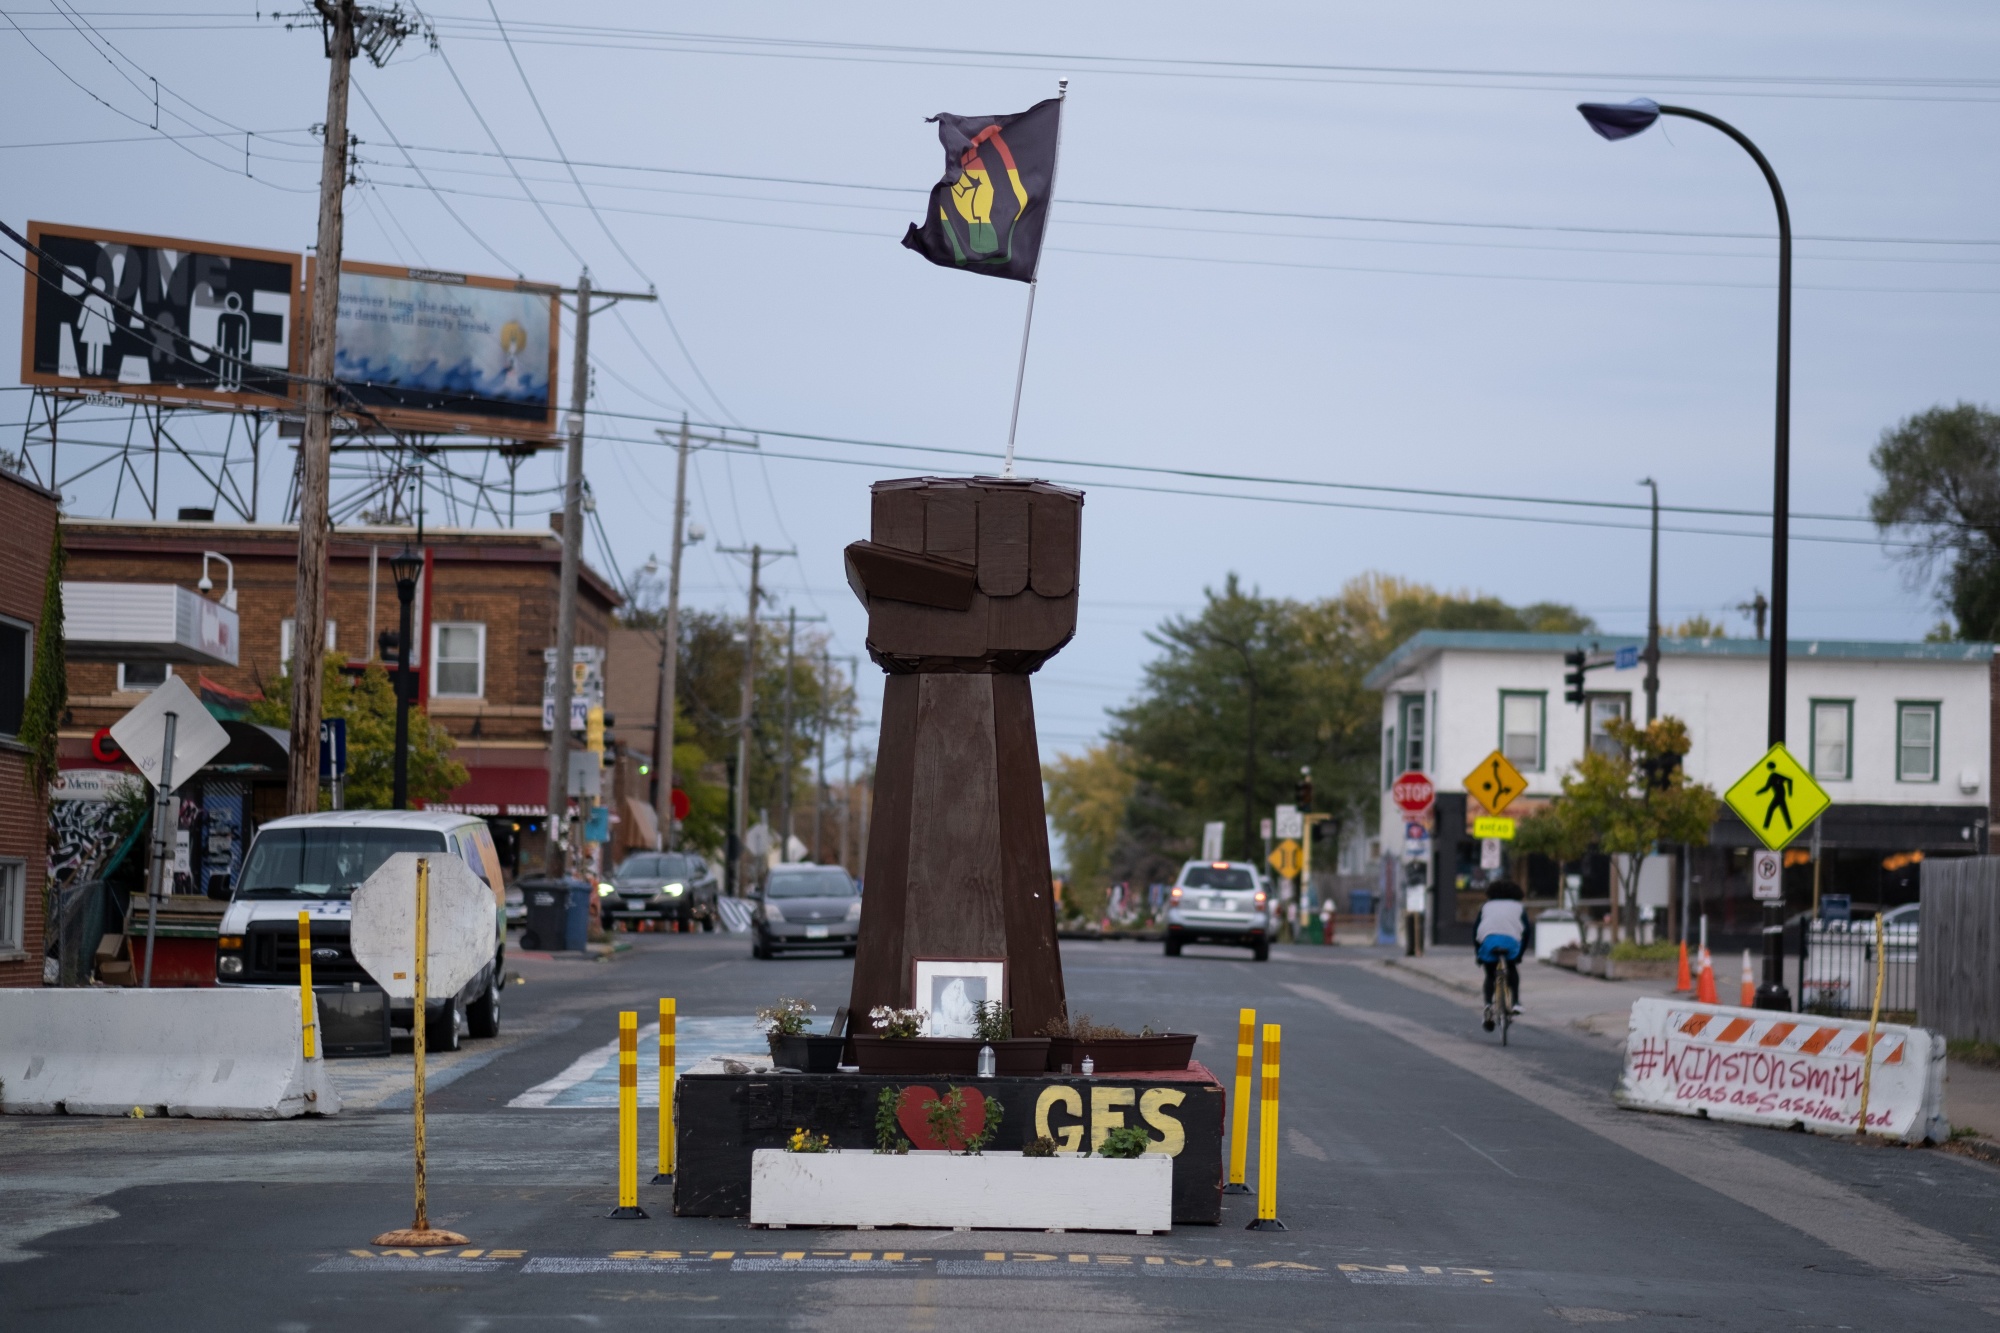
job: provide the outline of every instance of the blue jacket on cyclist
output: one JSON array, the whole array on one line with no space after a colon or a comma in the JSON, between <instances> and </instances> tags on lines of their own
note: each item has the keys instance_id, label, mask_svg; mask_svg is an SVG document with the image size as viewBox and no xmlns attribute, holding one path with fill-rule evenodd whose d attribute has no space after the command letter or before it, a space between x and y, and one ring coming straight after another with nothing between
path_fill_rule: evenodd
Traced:
<instances>
[{"instance_id":1,"label":"blue jacket on cyclist","mask_svg":"<svg viewBox=\"0 0 2000 1333\"><path fill-rule=\"evenodd\" d=\"M1505 962L1512 1013L1520 1013L1520 988L1518 963L1522 955L1527 926L1522 888L1504 878L1486 885L1487 901L1482 907L1475 930L1476 956L1484 968L1485 1027L1490 1031L1494 1023L1492 1010L1499 966Z\"/></svg>"}]
</instances>

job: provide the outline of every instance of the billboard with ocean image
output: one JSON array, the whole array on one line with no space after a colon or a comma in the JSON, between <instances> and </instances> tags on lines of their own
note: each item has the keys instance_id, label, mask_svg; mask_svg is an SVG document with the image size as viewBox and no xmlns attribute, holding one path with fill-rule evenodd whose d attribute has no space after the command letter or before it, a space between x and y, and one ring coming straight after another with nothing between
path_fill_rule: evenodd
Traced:
<instances>
[{"instance_id":1,"label":"billboard with ocean image","mask_svg":"<svg viewBox=\"0 0 2000 1333\"><path fill-rule=\"evenodd\" d=\"M349 263L342 266L335 348L335 376L362 406L383 422L407 429L546 438L554 431L557 290L548 286L416 269Z\"/></svg>"}]
</instances>

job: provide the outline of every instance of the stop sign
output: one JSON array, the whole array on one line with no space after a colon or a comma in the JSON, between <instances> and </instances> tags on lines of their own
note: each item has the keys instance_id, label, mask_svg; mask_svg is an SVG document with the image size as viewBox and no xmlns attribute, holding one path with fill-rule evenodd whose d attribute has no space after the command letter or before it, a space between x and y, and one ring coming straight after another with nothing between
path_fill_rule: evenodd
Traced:
<instances>
[{"instance_id":1,"label":"stop sign","mask_svg":"<svg viewBox=\"0 0 2000 1333\"><path fill-rule=\"evenodd\" d=\"M1430 808L1434 800L1435 791L1433 783L1424 773L1409 770L1397 778L1391 789L1392 797L1401 809L1410 814L1419 814Z\"/></svg>"}]
</instances>

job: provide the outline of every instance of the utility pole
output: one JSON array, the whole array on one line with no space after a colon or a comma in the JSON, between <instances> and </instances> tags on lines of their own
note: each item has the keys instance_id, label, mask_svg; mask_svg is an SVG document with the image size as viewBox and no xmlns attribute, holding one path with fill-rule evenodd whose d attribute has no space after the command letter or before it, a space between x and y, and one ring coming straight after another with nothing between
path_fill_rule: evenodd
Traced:
<instances>
[{"instance_id":1,"label":"utility pole","mask_svg":"<svg viewBox=\"0 0 2000 1333\"><path fill-rule=\"evenodd\" d=\"M825 847L823 817L829 794L826 779L826 745L830 692L832 684L830 658L822 645L819 678L818 732L816 742L817 771L814 798L813 837L813 860L823 864Z\"/></svg>"},{"instance_id":2,"label":"utility pole","mask_svg":"<svg viewBox=\"0 0 2000 1333\"><path fill-rule=\"evenodd\" d=\"M654 739L654 767L656 778L655 814L663 834L663 846L670 849L674 843L673 782L673 758L677 713L678 622L681 572L684 546L685 490L689 444L688 423L684 414L678 438L668 598L663 643L663 660Z\"/></svg>"},{"instance_id":3,"label":"utility pole","mask_svg":"<svg viewBox=\"0 0 2000 1333\"><path fill-rule=\"evenodd\" d=\"M843 793L841 807L840 862L844 869L850 864L850 833L854 820L855 809L852 774L854 711L850 709L845 719L843 763ZM850 683L858 686L859 656L850 656Z\"/></svg>"},{"instance_id":4,"label":"utility pole","mask_svg":"<svg viewBox=\"0 0 2000 1333\"><path fill-rule=\"evenodd\" d=\"M788 862L790 844L794 834L794 812L796 752L795 737L795 647L796 627L801 619L794 608L788 611L788 625L785 673L783 684L783 755L780 794L780 822L783 827L780 860ZM809 621L820 621L825 617L804 617Z\"/></svg>"},{"instance_id":5,"label":"utility pole","mask_svg":"<svg viewBox=\"0 0 2000 1333\"><path fill-rule=\"evenodd\" d=\"M1646 671L1643 686L1646 697L1646 718L1649 725L1657 719L1659 644L1659 501L1657 483L1650 477L1638 483L1651 488L1651 549L1648 620L1648 638L1644 656Z\"/></svg>"},{"instance_id":6,"label":"utility pole","mask_svg":"<svg viewBox=\"0 0 2000 1333\"><path fill-rule=\"evenodd\" d=\"M795 551L774 552L753 544L750 548L717 548L720 553L745 554L751 556L751 574L745 630L745 653L741 680L732 841L727 869L730 879L728 887L733 895L742 896L745 869L749 776L750 741L754 700L758 615L761 593L761 568L765 558L794 555Z\"/></svg>"},{"instance_id":7,"label":"utility pole","mask_svg":"<svg viewBox=\"0 0 2000 1333\"><path fill-rule=\"evenodd\" d=\"M568 807L568 769L577 608L577 588L583 533L582 504L585 416L589 390L589 329L594 300L603 302L601 309L622 300L657 300L655 293L626 293L594 290L587 268L579 277L576 288L564 292L575 297L576 328L574 332L571 407L568 421L555 660L552 671L553 708L548 755L546 874L558 878L567 872L564 830Z\"/></svg>"},{"instance_id":8,"label":"utility pole","mask_svg":"<svg viewBox=\"0 0 2000 1333\"><path fill-rule=\"evenodd\" d=\"M329 461L334 408L334 356L344 224L344 191L349 170L347 115L351 62L362 52L379 68L419 26L399 9L364 8L349 0L314 0L330 65L314 273L308 322L305 419L299 455L299 497L287 802L288 814L314 813L318 808L319 730L327 596L327 548L329 536Z\"/></svg>"}]
</instances>

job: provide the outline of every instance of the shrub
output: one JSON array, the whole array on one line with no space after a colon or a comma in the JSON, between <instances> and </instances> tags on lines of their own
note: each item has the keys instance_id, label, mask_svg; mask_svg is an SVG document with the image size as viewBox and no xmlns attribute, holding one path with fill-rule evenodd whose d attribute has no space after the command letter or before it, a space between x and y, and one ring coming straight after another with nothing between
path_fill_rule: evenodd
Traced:
<instances>
[{"instance_id":1,"label":"shrub","mask_svg":"<svg viewBox=\"0 0 2000 1333\"><path fill-rule=\"evenodd\" d=\"M878 1097L875 1123L877 1144L875 1153L885 1155L905 1155L912 1149L909 1140L902 1134L897 1112L902 1089L890 1087L882 1090Z\"/></svg>"},{"instance_id":2,"label":"shrub","mask_svg":"<svg viewBox=\"0 0 2000 1333\"><path fill-rule=\"evenodd\" d=\"M1100 1147L1099 1152L1103 1157L1131 1159L1141 1157L1150 1147L1151 1137L1146 1128L1139 1126L1127 1126L1109 1131Z\"/></svg>"},{"instance_id":3,"label":"shrub","mask_svg":"<svg viewBox=\"0 0 2000 1333\"><path fill-rule=\"evenodd\" d=\"M798 1035L807 1031L812 1021L806 1016L814 1011L814 1006L804 1000L795 998L780 998L776 1005L758 1010L756 1017L760 1025L766 1033L779 1036L789 1036Z\"/></svg>"},{"instance_id":4,"label":"shrub","mask_svg":"<svg viewBox=\"0 0 2000 1333\"><path fill-rule=\"evenodd\" d=\"M787 1150L794 1153L824 1153L830 1150L830 1136L823 1134L815 1134L800 1126L794 1130L787 1144Z\"/></svg>"},{"instance_id":5,"label":"shrub","mask_svg":"<svg viewBox=\"0 0 2000 1333\"><path fill-rule=\"evenodd\" d=\"M1048 1135L1042 1135L1023 1145L1022 1157L1041 1158L1052 1158L1057 1155L1058 1147L1056 1140Z\"/></svg>"},{"instance_id":6,"label":"shrub","mask_svg":"<svg viewBox=\"0 0 2000 1333\"><path fill-rule=\"evenodd\" d=\"M996 1000L976 1002L975 1035L984 1042L1006 1041L1012 1038L1012 1011Z\"/></svg>"}]
</instances>

